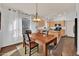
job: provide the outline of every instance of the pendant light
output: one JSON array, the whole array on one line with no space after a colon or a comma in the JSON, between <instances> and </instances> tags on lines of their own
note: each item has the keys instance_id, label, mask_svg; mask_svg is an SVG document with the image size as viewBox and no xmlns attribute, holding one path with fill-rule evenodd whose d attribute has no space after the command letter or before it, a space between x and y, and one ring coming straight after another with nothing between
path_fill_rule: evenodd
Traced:
<instances>
[{"instance_id":1,"label":"pendant light","mask_svg":"<svg viewBox=\"0 0 79 59\"><path fill-rule=\"evenodd\" d=\"M36 12L35 16L33 20L33 22L39 22L40 20L40 18L38 16L38 4L36 2Z\"/></svg>"}]
</instances>

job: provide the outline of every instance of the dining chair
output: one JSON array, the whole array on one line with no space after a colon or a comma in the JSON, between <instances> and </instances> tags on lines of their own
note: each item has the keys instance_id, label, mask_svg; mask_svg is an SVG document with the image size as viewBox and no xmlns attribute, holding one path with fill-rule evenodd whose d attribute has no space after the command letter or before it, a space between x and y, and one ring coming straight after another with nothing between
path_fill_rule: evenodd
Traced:
<instances>
[{"instance_id":1,"label":"dining chair","mask_svg":"<svg viewBox=\"0 0 79 59\"><path fill-rule=\"evenodd\" d=\"M30 38L31 31L26 30L26 32L27 33L23 34L24 44L25 49L25 53L26 55L27 47L29 48L29 56L30 56L36 52L37 51L38 53L39 49L39 46L36 42L32 41L31 36Z\"/></svg>"},{"instance_id":2,"label":"dining chair","mask_svg":"<svg viewBox=\"0 0 79 59\"><path fill-rule=\"evenodd\" d=\"M57 45L53 46L55 45L48 45L48 50L50 55L50 52L52 52L52 55L57 56L62 56L63 45L64 41L64 37L61 37L61 38Z\"/></svg>"}]
</instances>

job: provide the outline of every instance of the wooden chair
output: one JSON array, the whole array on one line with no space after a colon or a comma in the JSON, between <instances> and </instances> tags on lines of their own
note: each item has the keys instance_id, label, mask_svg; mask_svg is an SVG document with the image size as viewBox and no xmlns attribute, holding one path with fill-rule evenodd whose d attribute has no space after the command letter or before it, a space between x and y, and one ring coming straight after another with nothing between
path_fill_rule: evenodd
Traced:
<instances>
[{"instance_id":1,"label":"wooden chair","mask_svg":"<svg viewBox=\"0 0 79 59\"><path fill-rule=\"evenodd\" d=\"M58 44L54 46L55 45L48 45L49 55L50 53L51 50L53 52L51 53L55 56L61 56L62 55L63 45L64 41L64 37L62 37L58 43Z\"/></svg>"},{"instance_id":2,"label":"wooden chair","mask_svg":"<svg viewBox=\"0 0 79 59\"><path fill-rule=\"evenodd\" d=\"M25 34L23 34L23 39L24 39L25 55L27 50L27 46L29 48L29 56L31 56L34 53L39 50L38 44L35 42L31 40L31 38L30 38L29 34L31 33L30 31L26 31L26 33ZM35 48L36 48L36 49ZM35 51L34 51L35 50Z\"/></svg>"}]
</instances>

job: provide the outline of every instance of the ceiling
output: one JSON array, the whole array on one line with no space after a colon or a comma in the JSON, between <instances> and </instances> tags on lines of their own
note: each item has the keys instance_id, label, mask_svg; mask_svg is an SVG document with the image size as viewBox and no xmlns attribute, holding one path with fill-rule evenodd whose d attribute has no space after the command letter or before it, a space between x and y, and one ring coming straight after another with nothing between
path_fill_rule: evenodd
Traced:
<instances>
[{"instance_id":1,"label":"ceiling","mask_svg":"<svg viewBox=\"0 0 79 59\"><path fill-rule=\"evenodd\" d=\"M60 15L61 13L61 15L73 12L75 11L75 4L71 3L39 3L38 6L38 13L40 16L47 17L51 19L57 15ZM36 4L34 3L3 3L5 4L1 4L8 7L13 8L17 10L19 10L26 13L31 14L35 14L36 8Z\"/></svg>"}]
</instances>

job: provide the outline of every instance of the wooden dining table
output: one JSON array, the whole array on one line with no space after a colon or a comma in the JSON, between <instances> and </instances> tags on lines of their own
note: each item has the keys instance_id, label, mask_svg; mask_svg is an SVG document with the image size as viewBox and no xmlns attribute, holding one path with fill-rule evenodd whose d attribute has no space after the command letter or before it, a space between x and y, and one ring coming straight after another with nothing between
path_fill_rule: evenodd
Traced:
<instances>
[{"instance_id":1,"label":"wooden dining table","mask_svg":"<svg viewBox=\"0 0 79 59\"><path fill-rule=\"evenodd\" d=\"M48 52L47 54L48 49L47 51L47 45L53 42L54 42L55 46L57 43L57 37L54 35L47 35L39 33L32 33L31 36L32 39L40 45L42 45L42 48L44 48L40 51L43 51L43 55L46 56L47 56Z\"/></svg>"}]
</instances>

